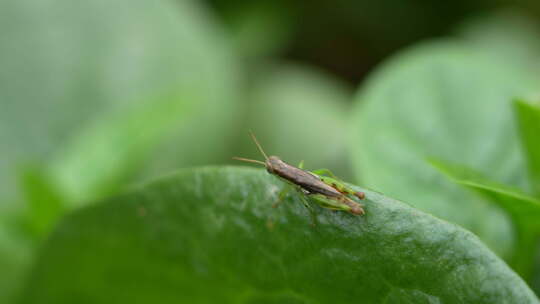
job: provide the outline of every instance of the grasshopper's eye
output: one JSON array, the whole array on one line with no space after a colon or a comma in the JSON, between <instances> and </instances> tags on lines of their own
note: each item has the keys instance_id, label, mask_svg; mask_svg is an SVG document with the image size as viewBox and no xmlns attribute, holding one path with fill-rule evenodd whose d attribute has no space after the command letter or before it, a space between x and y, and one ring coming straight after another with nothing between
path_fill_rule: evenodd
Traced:
<instances>
[{"instance_id":1,"label":"grasshopper's eye","mask_svg":"<svg viewBox=\"0 0 540 304\"><path fill-rule=\"evenodd\" d=\"M271 166L266 166L266 169L268 173L273 174L274 172L274 171Z\"/></svg>"}]
</instances>

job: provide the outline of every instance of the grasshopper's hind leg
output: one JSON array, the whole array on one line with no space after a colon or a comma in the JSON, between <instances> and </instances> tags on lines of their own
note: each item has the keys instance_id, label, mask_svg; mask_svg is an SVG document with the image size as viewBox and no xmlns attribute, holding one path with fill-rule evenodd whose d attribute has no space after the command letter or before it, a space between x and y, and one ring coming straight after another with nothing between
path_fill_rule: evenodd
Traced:
<instances>
[{"instance_id":1,"label":"grasshopper's hind leg","mask_svg":"<svg viewBox=\"0 0 540 304\"><path fill-rule=\"evenodd\" d=\"M361 200L365 198L365 194L364 192L356 191L348 186L343 182L337 179L336 179L329 177L323 176L319 176L320 179L326 184L331 186L338 191L343 194L356 196L357 198Z\"/></svg>"},{"instance_id":2,"label":"grasshopper's hind leg","mask_svg":"<svg viewBox=\"0 0 540 304\"><path fill-rule=\"evenodd\" d=\"M349 187L342 181L337 178L330 170L326 169L319 169L312 172L317 174L322 181L331 186L340 192L344 194L353 195L362 200L365 198L365 193L363 192L356 191Z\"/></svg>"},{"instance_id":3,"label":"grasshopper's hind leg","mask_svg":"<svg viewBox=\"0 0 540 304\"><path fill-rule=\"evenodd\" d=\"M337 179L337 178L333 173L331 170L325 168L321 168L313 171L312 172L318 175L326 175L331 177L335 179Z\"/></svg>"},{"instance_id":4,"label":"grasshopper's hind leg","mask_svg":"<svg viewBox=\"0 0 540 304\"><path fill-rule=\"evenodd\" d=\"M339 210L348 212L355 215L361 215L365 213L362 207L362 205L344 196L336 198L334 197L327 197L321 194L313 194L309 196L322 207L333 210Z\"/></svg>"}]
</instances>

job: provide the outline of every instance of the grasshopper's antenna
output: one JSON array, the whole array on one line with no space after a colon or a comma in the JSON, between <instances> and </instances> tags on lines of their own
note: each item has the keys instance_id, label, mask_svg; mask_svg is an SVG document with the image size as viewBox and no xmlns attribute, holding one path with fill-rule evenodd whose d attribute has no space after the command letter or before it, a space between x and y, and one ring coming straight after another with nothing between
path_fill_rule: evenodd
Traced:
<instances>
[{"instance_id":1,"label":"grasshopper's antenna","mask_svg":"<svg viewBox=\"0 0 540 304\"><path fill-rule=\"evenodd\" d=\"M268 157L262 148L262 147L251 130L250 129L249 133L259 150L265 158L267 161L268 159Z\"/></svg>"},{"instance_id":2,"label":"grasshopper's antenna","mask_svg":"<svg viewBox=\"0 0 540 304\"><path fill-rule=\"evenodd\" d=\"M256 160L244 158L238 157L233 157L233 159L247 162L255 163L260 164L264 166L266 166L266 164L264 162Z\"/></svg>"}]
</instances>

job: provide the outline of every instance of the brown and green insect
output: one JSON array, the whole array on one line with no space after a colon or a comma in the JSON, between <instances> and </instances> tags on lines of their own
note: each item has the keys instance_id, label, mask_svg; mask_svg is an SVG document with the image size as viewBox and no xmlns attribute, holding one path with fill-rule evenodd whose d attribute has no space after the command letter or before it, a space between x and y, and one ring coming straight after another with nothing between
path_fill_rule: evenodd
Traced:
<instances>
[{"instance_id":1,"label":"brown and green insect","mask_svg":"<svg viewBox=\"0 0 540 304\"><path fill-rule=\"evenodd\" d=\"M311 171L303 170L303 162L297 167L288 164L276 156L267 156L254 135L250 132L252 138L261 153L264 157L265 161L234 157L237 160L260 164L266 167L267 172L278 177L288 184L279 194L278 204L281 201L292 187L300 193L300 197L303 203L314 218L314 212L309 202L311 201L324 208L335 210L345 211L355 215L361 215L365 213L361 204L355 202L352 198L364 199L366 195L362 192L357 192L338 179L327 169L322 169Z\"/></svg>"}]
</instances>

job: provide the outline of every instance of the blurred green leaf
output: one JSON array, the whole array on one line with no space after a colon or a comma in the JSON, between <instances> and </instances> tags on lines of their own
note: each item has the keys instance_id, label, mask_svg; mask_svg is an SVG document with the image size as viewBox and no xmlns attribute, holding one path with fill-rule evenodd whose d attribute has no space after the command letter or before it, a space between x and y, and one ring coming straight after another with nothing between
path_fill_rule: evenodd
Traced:
<instances>
[{"instance_id":1,"label":"blurred green leaf","mask_svg":"<svg viewBox=\"0 0 540 304\"><path fill-rule=\"evenodd\" d=\"M229 26L229 30L231 34L231 38L239 52L247 59L259 59L262 57L272 55L281 52L290 39L294 28L291 7L286 7L284 4L277 1L248 1L239 5L234 5L223 10L225 20ZM229 1L224 2L229 3Z\"/></svg>"},{"instance_id":2,"label":"blurred green leaf","mask_svg":"<svg viewBox=\"0 0 540 304\"><path fill-rule=\"evenodd\" d=\"M234 96L238 81L237 68L223 33L207 14L199 2L164 0L150 2L119 0L115 1L95 0L78 3L66 0L46 0L37 4L30 0L3 1L0 8L2 24L6 33L1 35L0 76L0 97L2 104L0 115L0 135L5 156L0 162L1 177L9 181L1 183L2 201L13 201L15 185L11 179L19 162L46 162L52 159L62 164L64 155L72 164L78 157L78 168L95 164L95 157L104 160L104 154L111 153L111 159L106 162L112 166L102 173L109 176L113 170L125 171L128 162L122 162L113 145L124 144L122 156L130 153L131 146L138 154L143 140L158 146L148 138L149 134L161 139L166 131L185 140L180 150L177 143L175 165L179 157L189 166L189 158L183 159L183 152L201 141L213 141L214 155L224 151L222 141L214 141L214 137L227 137L236 112ZM164 130L141 122L136 126L123 125L123 129L138 128L143 136L121 137L134 135L105 127L136 123L128 117L138 109L163 108L160 102L170 103L166 94L174 95L175 102L191 110L190 122L185 115L178 115L177 123ZM83 150L82 155L73 155L86 140L109 146L92 148L102 149L97 157ZM98 130L104 133L113 132L109 137L118 136L116 143L105 140L96 140ZM182 128L204 125L196 135ZM69 194L80 189L66 189ZM76 187L70 181L65 187ZM100 172L87 172L96 177ZM139 112L139 119L144 120L144 116ZM171 121L170 115L163 120ZM144 125L151 129L146 132Z\"/></svg>"},{"instance_id":3,"label":"blurred green leaf","mask_svg":"<svg viewBox=\"0 0 540 304\"><path fill-rule=\"evenodd\" d=\"M40 166L27 166L23 171L19 184L24 195L24 199L27 204L24 217L22 220L23 228L31 237L39 239L49 233L52 227L65 210L65 201L63 195L59 190L57 186L51 183L51 179L46 174Z\"/></svg>"},{"instance_id":4,"label":"blurred green leaf","mask_svg":"<svg viewBox=\"0 0 540 304\"><path fill-rule=\"evenodd\" d=\"M278 155L292 164L298 164L302 159L305 163L307 168L314 169L321 167L331 168L337 174L342 177L350 176L350 170L346 152L346 131L347 106L352 96L352 90L337 79L317 69L293 64L277 64L261 67L257 77L249 98L251 102L247 110L247 118L246 129L252 129L260 140L267 152L274 155ZM241 138L242 148L241 155L258 159L260 155L246 132L241 132Z\"/></svg>"},{"instance_id":5,"label":"blurred green leaf","mask_svg":"<svg viewBox=\"0 0 540 304\"><path fill-rule=\"evenodd\" d=\"M491 181L478 172L463 166L449 163L439 160L434 160L431 163L455 182L469 188L485 197L489 201L496 204L507 212L512 217L517 238L516 250L510 260L514 269L524 277L529 279L531 275L534 261L536 254L538 238L540 235L540 200L524 193L518 189L510 187Z\"/></svg>"},{"instance_id":6,"label":"blurred green leaf","mask_svg":"<svg viewBox=\"0 0 540 304\"><path fill-rule=\"evenodd\" d=\"M508 62L529 70L533 73L540 67L539 61L540 57L540 24L531 16L524 11L507 9L505 9L479 15L475 15L458 26L457 34L462 37L473 46L486 53Z\"/></svg>"},{"instance_id":7,"label":"blurred green leaf","mask_svg":"<svg viewBox=\"0 0 540 304\"><path fill-rule=\"evenodd\" d=\"M449 163L439 160L433 160L429 162L457 183L474 189L478 192L489 197L490 200L496 203L502 208L514 216L519 217L518 221L525 222L529 222L535 225L540 229L540 222L537 220L540 215L540 200L523 192L517 188L506 186L490 180L481 174L467 167ZM494 195L500 195L508 200L493 199ZM512 201L510 203L508 199Z\"/></svg>"},{"instance_id":8,"label":"blurred green leaf","mask_svg":"<svg viewBox=\"0 0 540 304\"><path fill-rule=\"evenodd\" d=\"M160 174L175 167L201 164L224 157L237 112L235 97L239 79L236 62L222 31L199 1L96 0L79 2L64 0L9 0L0 2L0 145L3 156L0 160L0 226L12 241L6 243L0 255L0 265L10 264L9 275L0 276L0 303L7 303L6 298L23 275L25 263L10 263L18 258L9 255L26 251L24 256L30 256L35 243L13 250L9 247L26 241L29 236L15 233L17 224L8 216L29 210L23 217L24 224L32 227L34 236L42 237L62 212L60 200L70 207L110 193L143 175ZM19 169L26 163L36 164L43 172L33 175ZM24 203L34 206L25 210ZM18 182L16 176L27 176Z\"/></svg>"},{"instance_id":9,"label":"blurred green leaf","mask_svg":"<svg viewBox=\"0 0 540 304\"><path fill-rule=\"evenodd\" d=\"M536 193L540 196L540 103L534 104L520 100L516 100L514 105L519 127L521 141L523 146L524 154L526 155L531 186Z\"/></svg>"},{"instance_id":10,"label":"blurred green leaf","mask_svg":"<svg viewBox=\"0 0 540 304\"><path fill-rule=\"evenodd\" d=\"M296 195L291 195L277 210L271 207L282 184L262 170L212 167L183 171L143 186L132 192L77 211L66 218L44 246L22 295L22 303L69 303L83 301L87 303L119 302L128 303L318 303L392 302L411 301L417 303L539 303L523 281L473 235L459 227L418 211L375 192L366 191L366 216L358 216L318 209L318 226L310 226L310 218Z\"/></svg>"},{"instance_id":11,"label":"blurred green leaf","mask_svg":"<svg viewBox=\"0 0 540 304\"><path fill-rule=\"evenodd\" d=\"M186 98L168 96L160 100L153 101L129 112L115 113L99 119L78 136L57 158L51 165L49 169L54 180L63 186L71 204L90 200L116 191L136 168L146 161L150 152L165 138L169 138L175 127L183 121L188 119L193 107L185 102Z\"/></svg>"},{"instance_id":12,"label":"blurred green leaf","mask_svg":"<svg viewBox=\"0 0 540 304\"><path fill-rule=\"evenodd\" d=\"M0 301L3 303L13 303L25 277L25 271L32 261L31 242L19 235L17 230L13 231L15 227L8 224L13 218L5 218L13 214L0 213L0 268L3 274L0 278Z\"/></svg>"},{"instance_id":13,"label":"blurred green leaf","mask_svg":"<svg viewBox=\"0 0 540 304\"><path fill-rule=\"evenodd\" d=\"M353 159L357 176L369 187L385 190L387 194L413 204L419 208L466 227L481 237L490 247L503 256L511 255L512 232L506 216L496 209L448 181L425 161L426 157L434 157L473 167L497 181L524 188L526 184L525 166L520 151L512 116L510 99L514 96L523 95L529 84L529 75L509 64L494 60L473 48L461 43L449 40L423 44L403 52L390 60L373 74L358 95L356 113L353 121L354 135L351 139L354 151Z\"/></svg>"}]
</instances>

